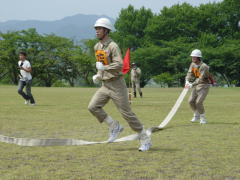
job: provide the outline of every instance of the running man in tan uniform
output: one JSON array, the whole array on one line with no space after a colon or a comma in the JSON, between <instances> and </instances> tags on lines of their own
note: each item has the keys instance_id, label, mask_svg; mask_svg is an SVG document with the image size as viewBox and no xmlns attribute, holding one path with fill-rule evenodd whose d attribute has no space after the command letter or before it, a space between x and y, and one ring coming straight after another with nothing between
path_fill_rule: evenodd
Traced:
<instances>
[{"instance_id":1,"label":"running man in tan uniform","mask_svg":"<svg viewBox=\"0 0 240 180\"><path fill-rule=\"evenodd\" d=\"M109 135L108 142L112 142L116 140L118 136L123 129L119 122L115 120L105 112L103 108L107 102L111 99L114 103L124 118L128 123L131 128L139 134L140 146L138 151L147 151L151 146L151 142L150 133L143 128L143 126L136 116L132 111L128 99L128 93L126 85L121 71L123 66L123 62L120 50L117 44L111 40L108 36L109 32L113 29L112 25L109 19L105 18L101 18L96 21L94 26L96 31L96 35L99 41L94 47L97 63L96 61L97 74L93 76L93 83L102 83L102 85L97 91L92 98L88 106L89 111L97 118L100 123L105 122L109 127Z\"/></svg>"},{"instance_id":2,"label":"running man in tan uniform","mask_svg":"<svg viewBox=\"0 0 240 180\"><path fill-rule=\"evenodd\" d=\"M208 66L204 63L203 63L201 59L202 55L201 51L197 49L193 50L190 56L192 57L192 62L188 71L186 78L186 82L185 87L187 87L192 88L192 92L189 98L189 102L190 106L194 113L193 117L191 121L192 122L196 122L200 120L200 124L206 124L207 122L205 115L205 110L203 105L203 101L204 101L209 91L210 84L209 77L209 66Z\"/></svg>"},{"instance_id":3,"label":"running man in tan uniform","mask_svg":"<svg viewBox=\"0 0 240 180\"><path fill-rule=\"evenodd\" d=\"M140 86L140 85L141 69L138 67L136 63L132 63L131 78L132 87L134 94L135 99L137 97L137 93L136 90L137 90L141 98L142 98L142 92Z\"/></svg>"}]
</instances>

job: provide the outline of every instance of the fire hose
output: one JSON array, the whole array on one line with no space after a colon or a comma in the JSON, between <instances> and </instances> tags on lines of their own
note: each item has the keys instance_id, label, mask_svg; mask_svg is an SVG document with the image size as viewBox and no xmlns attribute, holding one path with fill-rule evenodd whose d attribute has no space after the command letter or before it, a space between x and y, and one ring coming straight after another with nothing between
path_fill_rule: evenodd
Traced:
<instances>
[{"instance_id":1,"label":"fire hose","mask_svg":"<svg viewBox=\"0 0 240 180\"><path fill-rule=\"evenodd\" d=\"M20 146L64 146L79 145L83 145L100 144L109 143L106 141L98 141L100 142L89 141L74 139L56 139L52 138L46 139L41 139L23 138L7 137L9 136L0 135L0 142L19 145ZM171 120L176 113L180 106L183 100L187 93L189 88L184 88L178 98L171 110L164 119L159 126L152 127L147 130L149 135L155 132L164 128ZM115 140L114 142L133 141L139 139L138 134L133 134Z\"/></svg>"}]
</instances>

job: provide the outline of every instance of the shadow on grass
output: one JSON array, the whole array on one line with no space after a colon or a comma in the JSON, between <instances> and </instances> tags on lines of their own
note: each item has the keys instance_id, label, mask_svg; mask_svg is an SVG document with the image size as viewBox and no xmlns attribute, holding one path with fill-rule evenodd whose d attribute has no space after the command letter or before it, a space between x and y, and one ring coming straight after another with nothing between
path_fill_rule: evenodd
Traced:
<instances>
[{"instance_id":1,"label":"shadow on grass","mask_svg":"<svg viewBox=\"0 0 240 180\"><path fill-rule=\"evenodd\" d=\"M232 123L224 122L209 122L206 124L213 125L240 125L240 123L236 122L230 122Z\"/></svg>"},{"instance_id":2,"label":"shadow on grass","mask_svg":"<svg viewBox=\"0 0 240 180\"><path fill-rule=\"evenodd\" d=\"M185 127L192 127L197 125L200 126L202 125L198 123L190 123L192 122L180 125L172 126L168 126L162 129L158 129L153 127L152 131L155 135L155 133L159 133L159 132L174 128ZM209 122L206 124L204 124L204 126L213 125L240 125L240 123L236 122L228 122L230 123L226 122Z\"/></svg>"},{"instance_id":3,"label":"shadow on grass","mask_svg":"<svg viewBox=\"0 0 240 180\"><path fill-rule=\"evenodd\" d=\"M181 149L177 149L163 148L157 147L153 147L147 152L158 152L156 151L170 153L174 153L178 151L181 151ZM129 148L125 148L123 147L121 148L114 148L115 151L138 151L138 147Z\"/></svg>"},{"instance_id":4,"label":"shadow on grass","mask_svg":"<svg viewBox=\"0 0 240 180\"><path fill-rule=\"evenodd\" d=\"M40 107L44 107L57 106L57 104L52 105L54 104L50 105L51 104L37 104L34 106Z\"/></svg>"},{"instance_id":5,"label":"shadow on grass","mask_svg":"<svg viewBox=\"0 0 240 180\"><path fill-rule=\"evenodd\" d=\"M149 128L152 129L153 134L154 133L163 131L174 128L183 127L188 127L189 125L189 127L194 125L197 123L191 123L187 124L173 126L168 126L161 129L159 129L155 127Z\"/></svg>"}]
</instances>

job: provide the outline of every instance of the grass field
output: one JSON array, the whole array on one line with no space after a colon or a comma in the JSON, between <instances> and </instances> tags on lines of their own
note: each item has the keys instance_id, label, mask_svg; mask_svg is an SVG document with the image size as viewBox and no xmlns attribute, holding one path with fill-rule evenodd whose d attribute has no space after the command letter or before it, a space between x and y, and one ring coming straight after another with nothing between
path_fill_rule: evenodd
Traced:
<instances>
[{"instance_id":1,"label":"grass field","mask_svg":"<svg viewBox=\"0 0 240 180\"><path fill-rule=\"evenodd\" d=\"M23 147L11 144L0 143L0 180L86 180L90 179L97 180L187 180L240 180L240 88L212 88L205 102L206 113L209 124L203 125L189 122L192 116L186 97L178 112L165 129L155 133L152 136L153 147L149 152L137 152L139 141L134 141L118 143L79 146ZM94 141L107 140L108 130L105 124L99 124L95 118L88 112L87 105L96 88L39 88L33 87L32 91L38 104L34 106L25 105L23 100L17 93L17 87L11 86L0 86L0 134L15 137L42 138L70 138ZM175 88L165 89L151 88L143 90L144 98L133 99L132 109L147 128L159 125L174 104L182 89ZM128 126L116 109L111 101L105 108L113 118L118 120L126 127L121 136L129 135L134 133Z\"/></svg>"}]
</instances>

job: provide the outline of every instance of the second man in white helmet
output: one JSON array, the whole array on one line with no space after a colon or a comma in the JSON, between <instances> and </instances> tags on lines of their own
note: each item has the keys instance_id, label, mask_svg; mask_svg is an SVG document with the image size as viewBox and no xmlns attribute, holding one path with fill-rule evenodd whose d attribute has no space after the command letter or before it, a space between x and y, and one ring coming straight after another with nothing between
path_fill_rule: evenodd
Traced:
<instances>
[{"instance_id":1,"label":"second man in white helmet","mask_svg":"<svg viewBox=\"0 0 240 180\"><path fill-rule=\"evenodd\" d=\"M203 105L203 101L204 101L209 91L210 84L209 77L209 68L206 64L202 62L202 52L198 49L196 49L191 52L192 62L187 73L185 87L187 87L192 88L192 92L189 98L189 102L190 106L193 111L194 114L192 119L191 122L195 122L200 121L200 124L206 124L207 122L205 115L205 110Z\"/></svg>"}]
</instances>

